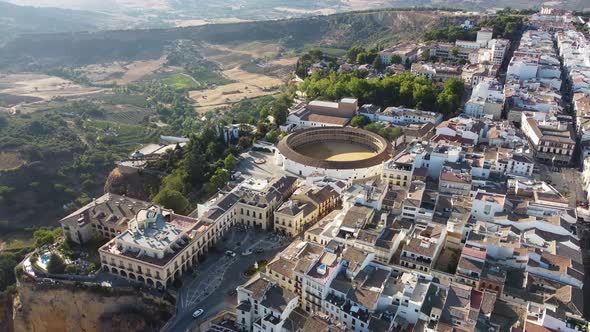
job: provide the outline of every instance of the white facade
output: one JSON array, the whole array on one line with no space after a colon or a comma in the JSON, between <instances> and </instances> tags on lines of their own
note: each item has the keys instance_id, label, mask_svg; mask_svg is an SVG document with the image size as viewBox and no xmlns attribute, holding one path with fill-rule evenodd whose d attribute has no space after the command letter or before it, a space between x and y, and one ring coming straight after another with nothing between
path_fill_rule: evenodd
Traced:
<instances>
[{"instance_id":1,"label":"white facade","mask_svg":"<svg viewBox=\"0 0 590 332\"><path fill-rule=\"evenodd\" d=\"M379 164L371 167L355 169L333 169L321 168L305 165L295 161L288 159L280 153L277 148L275 151L275 161L277 166L282 166L282 169L300 177L319 176L325 176L337 179L346 180L355 180L375 177L382 174L383 165Z\"/></svg>"},{"instance_id":2,"label":"white facade","mask_svg":"<svg viewBox=\"0 0 590 332\"><path fill-rule=\"evenodd\" d=\"M491 116L495 120L499 120L501 117L504 101L504 95L502 86L496 79L484 78L473 90L470 100L465 104L464 113L469 116L476 118L480 118L487 115Z\"/></svg>"},{"instance_id":3,"label":"white facade","mask_svg":"<svg viewBox=\"0 0 590 332\"><path fill-rule=\"evenodd\" d=\"M384 111L371 113L363 111L362 107L358 114L366 117L373 122L387 122L398 125L432 123L436 125L442 121L443 117L441 113L396 107L387 107Z\"/></svg>"},{"instance_id":4,"label":"white facade","mask_svg":"<svg viewBox=\"0 0 590 332\"><path fill-rule=\"evenodd\" d=\"M488 221L493 221L495 215L503 211L505 199L505 195L490 193L483 191L478 191L473 199L471 215L479 220Z\"/></svg>"}]
</instances>

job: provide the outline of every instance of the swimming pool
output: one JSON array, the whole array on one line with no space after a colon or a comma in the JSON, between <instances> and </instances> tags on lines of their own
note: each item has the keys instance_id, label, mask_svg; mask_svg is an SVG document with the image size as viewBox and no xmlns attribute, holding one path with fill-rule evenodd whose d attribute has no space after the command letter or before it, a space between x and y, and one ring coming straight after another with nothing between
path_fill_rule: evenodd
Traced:
<instances>
[{"instance_id":1,"label":"swimming pool","mask_svg":"<svg viewBox=\"0 0 590 332\"><path fill-rule=\"evenodd\" d=\"M47 268L47 264L48 264L51 257L51 253L49 251L44 253L40 256L38 266L46 270Z\"/></svg>"}]
</instances>

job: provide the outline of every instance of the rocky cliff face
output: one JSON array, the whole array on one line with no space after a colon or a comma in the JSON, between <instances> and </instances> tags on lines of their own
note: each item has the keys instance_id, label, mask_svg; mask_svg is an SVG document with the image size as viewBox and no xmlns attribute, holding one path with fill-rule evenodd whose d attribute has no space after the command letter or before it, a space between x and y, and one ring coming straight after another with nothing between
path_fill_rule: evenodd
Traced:
<instances>
[{"instance_id":1,"label":"rocky cliff face","mask_svg":"<svg viewBox=\"0 0 590 332\"><path fill-rule=\"evenodd\" d=\"M21 282L18 287L18 296L15 300L14 315L14 331L18 332L23 331L41 332L48 331L80 331L87 332L110 331L158 331L166 322L170 316L173 309L172 305L165 303L156 303L153 299L149 299L136 290L116 290L99 287L90 287L70 285L59 285L37 284L29 282Z\"/></svg>"},{"instance_id":2,"label":"rocky cliff face","mask_svg":"<svg viewBox=\"0 0 590 332\"><path fill-rule=\"evenodd\" d=\"M13 332L12 311L12 306L13 296L10 294L2 294L0 297L0 332Z\"/></svg>"},{"instance_id":3,"label":"rocky cliff face","mask_svg":"<svg viewBox=\"0 0 590 332\"><path fill-rule=\"evenodd\" d=\"M133 198L148 201L150 200L150 194L152 190L157 192L160 183L160 179L158 176L145 173L143 174L136 173L130 174L123 174L118 168L114 168L109 175L105 183L104 192L108 192L121 195L126 195Z\"/></svg>"}]
</instances>

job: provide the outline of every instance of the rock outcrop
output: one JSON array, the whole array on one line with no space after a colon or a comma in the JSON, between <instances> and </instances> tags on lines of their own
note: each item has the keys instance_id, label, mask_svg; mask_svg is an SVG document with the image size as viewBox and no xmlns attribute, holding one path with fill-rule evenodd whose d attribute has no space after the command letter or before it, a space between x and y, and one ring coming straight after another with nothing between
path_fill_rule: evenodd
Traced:
<instances>
[{"instance_id":1,"label":"rock outcrop","mask_svg":"<svg viewBox=\"0 0 590 332\"><path fill-rule=\"evenodd\" d=\"M72 284L66 284L36 283L27 281L19 283L13 318L15 332L26 331L38 332L51 331L79 331L88 332L111 331L158 331L172 315L173 305L157 297L152 297L133 289L115 289L96 286L88 286Z\"/></svg>"},{"instance_id":2,"label":"rock outcrop","mask_svg":"<svg viewBox=\"0 0 590 332\"><path fill-rule=\"evenodd\" d=\"M118 168L114 168L107 178L104 188L104 193L108 192L121 195L126 195L133 198L148 201L150 200L150 192L159 190L160 178L155 175L147 173L131 173L133 174L122 173Z\"/></svg>"},{"instance_id":3,"label":"rock outcrop","mask_svg":"<svg viewBox=\"0 0 590 332\"><path fill-rule=\"evenodd\" d=\"M0 294L0 332L13 332L12 309L13 295L7 292L4 294Z\"/></svg>"}]
</instances>

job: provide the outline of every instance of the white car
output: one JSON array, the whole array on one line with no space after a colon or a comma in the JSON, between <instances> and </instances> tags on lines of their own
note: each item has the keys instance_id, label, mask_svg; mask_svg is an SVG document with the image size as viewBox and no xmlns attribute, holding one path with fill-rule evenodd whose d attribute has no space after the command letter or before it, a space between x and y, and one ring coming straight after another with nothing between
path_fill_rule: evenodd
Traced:
<instances>
[{"instance_id":1,"label":"white car","mask_svg":"<svg viewBox=\"0 0 590 332\"><path fill-rule=\"evenodd\" d=\"M228 250L224 253L228 256L233 257L237 256L236 255L236 253L230 250Z\"/></svg>"},{"instance_id":2,"label":"white car","mask_svg":"<svg viewBox=\"0 0 590 332\"><path fill-rule=\"evenodd\" d=\"M204 310L203 309L199 309L195 311L192 316L195 318L197 318L203 314Z\"/></svg>"},{"instance_id":3,"label":"white car","mask_svg":"<svg viewBox=\"0 0 590 332\"><path fill-rule=\"evenodd\" d=\"M242 253L243 256L247 256L252 254L252 251L248 249L249 250L247 250L243 252Z\"/></svg>"}]
</instances>

